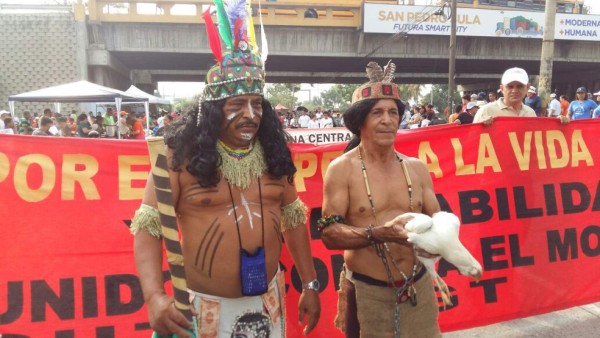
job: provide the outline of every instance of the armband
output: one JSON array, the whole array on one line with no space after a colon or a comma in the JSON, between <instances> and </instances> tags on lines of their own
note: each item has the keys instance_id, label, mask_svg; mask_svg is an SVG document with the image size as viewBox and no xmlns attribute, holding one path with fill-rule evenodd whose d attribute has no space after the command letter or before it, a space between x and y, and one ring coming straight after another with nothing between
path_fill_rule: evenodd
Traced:
<instances>
[{"instance_id":1,"label":"armband","mask_svg":"<svg viewBox=\"0 0 600 338\"><path fill-rule=\"evenodd\" d=\"M281 231L284 232L288 230L292 230L296 228L300 225L306 223L307 217L307 207L298 197L295 201L281 208Z\"/></svg>"},{"instance_id":2,"label":"armband","mask_svg":"<svg viewBox=\"0 0 600 338\"><path fill-rule=\"evenodd\" d=\"M157 209L145 204L141 204L139 209L136 211L131 223L130 232L135 235L140 231L144 230L154 237L161 238L161 226L158 209Z\"/></svg>"},{"instance_id":3,"label":"armband","mask_svg":"<svg viewBox=\"0 0 600 338\"><path fill-rule=\"evenodd\" d=\"M330 215L332 216L325 217L321 217L321 218L317 220L317 231L322 232L325 228L334 223L345 223L345 221L343 217L339 215Z\"/></svg>"}]
</instances>

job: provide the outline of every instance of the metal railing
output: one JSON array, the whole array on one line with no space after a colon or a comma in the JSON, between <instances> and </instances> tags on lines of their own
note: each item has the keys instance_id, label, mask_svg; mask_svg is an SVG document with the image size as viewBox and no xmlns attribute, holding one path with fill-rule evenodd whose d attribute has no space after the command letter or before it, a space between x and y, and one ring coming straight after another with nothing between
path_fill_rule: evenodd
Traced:
<instances>
[{"instance_id":1,"label":"metal railing","mask_svg":"<svg viewBox=\"0 0 600 338\"><path fill-rule=\"evenodd\" d=\"M164 23L203 23L202 14L213 2L212 0L154 0L134 1L112 0L89 0L88 5L89 17L90 21L113 22L141 22ZM362 23L361 13L363 0L355 0L294 1L288 0L280 0L274 1L262 0L261 7L262 20L265 25L286 26L315 26L338 27L360 27ZM258 23L259 1L251 1L255 22ZM374 2L392 3L395 1L375 1Z\"/></svg>"}]
</instances>

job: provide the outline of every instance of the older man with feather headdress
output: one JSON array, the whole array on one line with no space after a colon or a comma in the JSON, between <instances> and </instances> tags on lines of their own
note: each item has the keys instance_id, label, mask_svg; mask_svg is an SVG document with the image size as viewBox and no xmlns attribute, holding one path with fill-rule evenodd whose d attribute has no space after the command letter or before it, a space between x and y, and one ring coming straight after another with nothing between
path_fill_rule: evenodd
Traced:
<instances>
[{"instance_id":1,"label":"older man with feather headdress","mask_svg":"<svg viewBox=\"0 0 600 338\"><path fill-rule=\"evenodd\" d=\"M343 115L345 126L354 134L343 155L334 160L329 167L324 182L322 217L318 222L324 244L330 249L343 249L345 266L340 277L340 287L336 325L349 337L440 337L440 331L437 323L438 307L431 280L424 277L428 273L419 262L414 248L407 241L407 232L404 226L412 217L409 212L431 215L440 210L426 165L418 159L409 157L397 152L394 147L397 132L404 109L397 86L392 82L395 68L391 61L382 69L375 61L367 64L367 74L370 81L357 88L352 97L352 105Z\"/></svg>"}]
</instances>

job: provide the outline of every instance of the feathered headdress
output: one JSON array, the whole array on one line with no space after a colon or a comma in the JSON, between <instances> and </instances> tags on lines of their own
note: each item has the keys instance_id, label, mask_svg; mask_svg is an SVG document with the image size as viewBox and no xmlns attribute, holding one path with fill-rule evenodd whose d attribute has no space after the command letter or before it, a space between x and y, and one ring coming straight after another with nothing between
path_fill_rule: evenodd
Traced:
<instances>
[{"instance_id":1,"label":"feathered headdress","mask_svg":"<svg viewBox=\"0 0 600 338\"><path fill-rule=\"evenodd\" d=\"M233 96L249 94L263 94L264 80L264 68L255 37L250 0L214 0L218 24L216 28L209 9L202 14L205 21L209 44L217 62L208 72L206 78L206 85L202 98L207 101L218 100ZM263 45L267 40L263 39Z\"/></svg>"},{"instance_id":2,"label":"feathered headdress","mask_svg":"<svg viewBox=\"0 0 600 338\"><path fill-rule=\"evenodd\" d=\"M390 60L383 69L377 62L372 61L367 64L366 71L369 81L357 88L352 95L352 104L367 99L389 99L400 100L400 95L398 87L393 82L396 66Z\"/></svg>"}]
</instances>

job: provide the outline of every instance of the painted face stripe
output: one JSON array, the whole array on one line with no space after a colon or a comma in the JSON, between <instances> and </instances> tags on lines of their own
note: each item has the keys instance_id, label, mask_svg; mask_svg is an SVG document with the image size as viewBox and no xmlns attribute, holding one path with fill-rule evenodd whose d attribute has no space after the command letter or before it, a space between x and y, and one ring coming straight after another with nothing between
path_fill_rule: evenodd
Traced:
<instances>
[{"instance_id":1,"label":"painted face stripe","mask_svg":"<svg viewBox=\"0 0 600 338\"><path fill-rule=\"evenodd\" d=\"M254 119L254 114L251 101L248 101L248 109L250 116L251 119Z\"/></svg>"}]
</instances>

